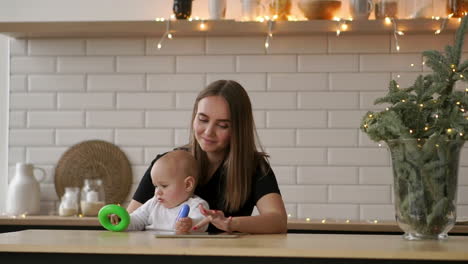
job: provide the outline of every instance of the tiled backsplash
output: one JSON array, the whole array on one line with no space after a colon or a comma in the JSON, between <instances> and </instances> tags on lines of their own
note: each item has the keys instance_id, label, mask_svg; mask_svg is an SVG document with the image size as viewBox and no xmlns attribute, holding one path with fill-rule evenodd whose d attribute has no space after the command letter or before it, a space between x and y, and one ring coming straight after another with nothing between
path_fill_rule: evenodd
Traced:
<instances>
[{"instance_id":1,"label":"tiled backsplash","mask_svg":"<svg viewBox=\"0 0 468 264\"><path fill-rule=\"evenodd\" d=\"M166 40L160 52L156 49L157 39L152 38L92 39L20 39L11 41L11 100L9 158L11 175L15 162L30 162L47 169L47 178L41 185L42 198L41 207L43 214L55 211L58 200L54 187L53 170L60 157L70 146L87 139L101 139L114 143L123 149L131 161L134 174L132 193L150 162L157 154L187 142L191 110L197 92L210 82L219 79L233 79L239 81L248 91L253 104L256 123L262 144L270 155L289 214L293 217L352 219L394 219L393 210L392 178L389 154L385 146L380 147L359 130L360 119L367 110L383 108L373 105L374 98L385 95L389 80L396 79L403 87L411 84L417 75L426 69L422 64L421 50L440 49L452 39L452 34L436 35L430 33L422 35L407 35L400 38L401 51L396 53L392 34L370 35L348 35L274 36L268 51L264 50L264 36L246 37L195 37ZM468 153L465 148L462 154L458 199L459 216L468 216Z\"/></svg>"}]
</instances>

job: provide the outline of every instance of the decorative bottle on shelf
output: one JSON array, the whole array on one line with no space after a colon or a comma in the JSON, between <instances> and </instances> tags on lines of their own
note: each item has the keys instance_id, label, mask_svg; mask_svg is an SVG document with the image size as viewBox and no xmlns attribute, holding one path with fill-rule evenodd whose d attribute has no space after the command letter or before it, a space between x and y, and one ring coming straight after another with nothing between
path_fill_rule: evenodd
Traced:
<instances>
[{"instance_id":1,"label":"decorative bottle on shelf","mask_svg":"<svg viewBox=\"0 0 468 264\"><path fill-rule=\"evenodd\" d=\"M85 179L84 184L81 191L81 211L84 216L97 216L100 210L105 204L105 195L103 185L101 179Z\"/></svg>"},{"instance_id":2,"label":"decorative bottle on shelf","mask_svg":"<svg viewBox=\"0 0 468 264\"><path fill-rule=\"evenodd\" d=\"M22 163L17 163L15 176L13 178L8 187L6 207L6 212L8 215L35 214L39 213L40 209L40 189L39 182L45 178L45 171L41 168L36 167L32 164ZM38 181L34 176L34 170L36 169L41 170L43 174L41 178Z\"/></svg>"},{"instance_id":3,"label":"decorative bottle on shelf","mask_svg":"<svg viewBox=\"0 0 468 264\"><path fill-rule=\"evenodd\" d=\"M79 197L79 188L77 187L65 187L65 192L61 199L61 202L59 208L59 215L62 216L74 216L78 215L79 211L79 203L78 205Z\"/></svg>"},{"instance_id":4,"label":"decorative bottle on shelf","mask_svg":"<svg viewBox=\"0 0 468 264\"><path fill-rule=\"evenodd\" d=\"M192 8L192 0L174 0L173 6L173 10L174 14L177 19L187 19L191 16Z\"/></svg>"}]
</instances>

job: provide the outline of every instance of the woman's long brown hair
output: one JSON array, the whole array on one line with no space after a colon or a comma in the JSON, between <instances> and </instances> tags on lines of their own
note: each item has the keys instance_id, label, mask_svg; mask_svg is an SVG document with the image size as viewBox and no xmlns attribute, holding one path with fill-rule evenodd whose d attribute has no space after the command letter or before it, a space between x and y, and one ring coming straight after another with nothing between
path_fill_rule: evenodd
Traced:
<instances>
[{"instance_id":1,"label":"woman's long brown hair","mask_svg":"<svg viewBox=\"0 0 468 264\"><path fill-rule=\"evenodd\" d=\"M193 123L197 115L199 101L206 97L213 96L220 96L224 98L228 104L230 112L231 133L230 142L226 150L226 155L224 164L224 168L226 172L224 206L225 212L233 212L240 209L248 199L251 192L252 184L252 178L260 160L265 160L266 156L264 152L257 152L256 139L258 142L253 116L251 103L248 95L244 88L237 82L230 80L219 80L212 83L199 93L195 101L191 120L190 147L194 156L199 164L200 172L200 179L199 184L204 186L211 176L208 173L209 162L206 154L200 147L195 137L193 129Z\"/></svg>"}]
</instances>

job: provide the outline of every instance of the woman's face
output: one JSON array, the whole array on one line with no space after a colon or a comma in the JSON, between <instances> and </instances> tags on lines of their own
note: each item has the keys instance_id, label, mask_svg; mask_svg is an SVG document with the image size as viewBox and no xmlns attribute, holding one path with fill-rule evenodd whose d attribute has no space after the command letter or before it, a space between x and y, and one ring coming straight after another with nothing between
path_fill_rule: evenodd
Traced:
<instances>
[{"instance_id":1,"label":"woman's face","mask_svg":"<svg viewBox=\"0 0 468 264\"><path fill-rule=\"evenodd\" d=\"M210 96L204 98L199 101L196 115L193 124L193 128L196 139L202 150L210 154L224 155L230 141L231 131L231 127L230 112L228 104L224 98L220 96Z\"/></svg>"}]
</instances>

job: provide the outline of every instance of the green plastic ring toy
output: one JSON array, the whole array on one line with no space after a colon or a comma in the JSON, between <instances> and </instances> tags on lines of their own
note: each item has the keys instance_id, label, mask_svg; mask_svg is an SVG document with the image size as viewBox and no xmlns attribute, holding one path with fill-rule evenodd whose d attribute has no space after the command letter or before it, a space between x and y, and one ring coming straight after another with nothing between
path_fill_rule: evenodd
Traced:
<instances>
[{"instance_id":1,"label":"green plastic ring toy","mask_svg":"<svg viewBox=\"0 0 468 264\"><path fill-rule=\"evenodd\" d=\"M98 214L98 218L101 225L108 230L118 232L122 231L126 229L130 223L130 218L129 214L126 210L126 209L120 206L114 204L110 204L101 208ZM115 214L120 217L121 221L116 225L113 225L110 221L109 217L107 216L111 214Z\"/></svg>"}]
</instances>

